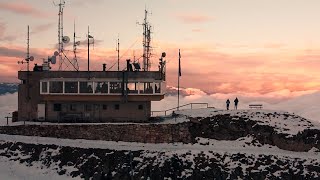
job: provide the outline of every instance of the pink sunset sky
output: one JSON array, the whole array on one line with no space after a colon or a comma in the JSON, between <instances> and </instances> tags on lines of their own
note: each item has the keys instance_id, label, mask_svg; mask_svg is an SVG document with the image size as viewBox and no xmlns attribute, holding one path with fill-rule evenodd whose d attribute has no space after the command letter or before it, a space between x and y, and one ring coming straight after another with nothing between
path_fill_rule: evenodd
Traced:
<instances>
[{"instance_id":1,"label":"pink sunset sky","mask_svg":"<svg viewBox=\"0 0 320 180\"><path fill-rule=\"evenodd\" d=\"M138 59L142 54L142 27L136 23L143 20L145 6L150 11L149 20L152 26L153 66L156 70L159 57L163 51L167 53L167 69L168 85L175 86L177 81L178 49L181 49L182 72L181 87L196 88L210 93L225 94L249 93L258 94L276 94L280 96L294 96L318 91L320 87L320 0L243 0L239 1L231 0L137 0L133 1L125 0L66 0L64 11L64 34L73 37L73 25L75 20L78 40L85 41L88 24L96 43L94 49L91 49L91 70L102 70L102 63L107 63L108 68L116 62L116 41L119 35L120 41L121 69L125 68L125 59L129 58L133 59L134 54ZM23 59L26 55L27 26L30 25L30 52L36 59L35 63L41 64L41 59L52 55L57 44L58 7L53 4L51 0L0 0L0 82L18 82L17 71L26 69L26 65L18 65L17 61ZM87 56L86 44L79 46L79 58L80 70L86 70ZM115 65L111 70L117 70Z\"/></svg>"}]
</instances>

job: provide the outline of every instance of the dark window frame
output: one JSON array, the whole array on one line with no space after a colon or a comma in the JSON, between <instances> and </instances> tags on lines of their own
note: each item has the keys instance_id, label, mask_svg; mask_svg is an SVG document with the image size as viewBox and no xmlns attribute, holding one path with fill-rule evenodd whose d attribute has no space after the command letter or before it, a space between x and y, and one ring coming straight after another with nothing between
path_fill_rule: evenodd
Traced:
<instances>
[{"instance_id":1,"label":"dark window frame","mask_svg":"<svg viewBox=\"0 0 320 180\"><path fill-rule=\"evenodd\" d=\"M62 111L62 104L58 103L54 103L56 104L53 104L53 109L55 112L59 112Z\"/></svg>"}]
</instances>

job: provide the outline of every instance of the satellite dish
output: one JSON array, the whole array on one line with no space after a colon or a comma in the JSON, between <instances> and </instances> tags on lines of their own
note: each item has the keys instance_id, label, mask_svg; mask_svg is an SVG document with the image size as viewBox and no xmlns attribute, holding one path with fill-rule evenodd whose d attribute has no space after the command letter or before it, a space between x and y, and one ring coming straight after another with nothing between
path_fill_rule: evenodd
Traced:
<instances>
[{"instance_id":1,"label":"satellite dish","mask_svg":"<svg viewBox=\"0 0 320 180\"><path fill-rule=\"evenodd\" d=\"M64 36L63 38L62 36L62 42L65 43L69 43L70 42L70 38L68 36Z\"/></svg>"},{"instance_id":2,"label":"satellite dish","mask_svg":"<svg viewBox=\"0 0 320 180\"><path fill-rule=\"evenodd\" d=\"M134 62L133 65L134 66L136 70L140 70L141 68L139 63Z\"/></svg>"},{"instance_id":3,"label":"satellite dish","mask_svg":"<svg viewBox=\"0 0 320 180\"><path fill-rule=\"evenodd\" d=\"M80 41L77 41L76 44L77 45L79 46L80 45Z\"/></svg>"},{"instance_id":4,"label":"satellite dish","mask_svg":"<svg viewBox=\"0 0 320 180\"><path fill-rule=\"evenodd\" d=\"M56 56L52 56L50 60L52 64L56 64Z\"/></svg>"},{"instance_id":5,"label":"satellite dish","mask_svg":"<svg viewBox=\"0 0 320 180\"><path fill-rule=\"evenodd\" d=\"M32 57L31 55L29 58L30 61L33 61L34 59L33 55Z\"/></svg>"},{"instance_id":6,"label":"satellite dish","mask_svg":"<svg viewBox=\"0 0 320 180\"><path fill-rule=\"evenodd\" d=\"M57 52L56 50L54 53L54 56L58 56L59 54L58 50Z\"/></svg>"},{"instance_id":7,"label":"satellite dish","mask_svg":"<svg viewBox=\"0 0 320 180\"><path fill-rule=\"evenodd\" d=\"M161 56L164 57L166 57L166 53L164 51Z\"/></svg>"}]
</instances>

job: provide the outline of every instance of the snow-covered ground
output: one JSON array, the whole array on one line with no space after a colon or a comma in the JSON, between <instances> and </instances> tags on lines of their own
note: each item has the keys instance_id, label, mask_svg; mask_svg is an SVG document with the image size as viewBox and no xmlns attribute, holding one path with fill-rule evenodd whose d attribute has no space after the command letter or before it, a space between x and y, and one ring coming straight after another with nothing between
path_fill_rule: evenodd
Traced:
<instances>
[{"instance_id":1,"label":"snow-covered ground","mask_svg":"<svg viewBox=\"0 0 320 180\"><path fill-rule=\"evenodd\" d=\"M203 138L199 138L198 142L197 144L169 143L163 143L155 144L147 143L125 142L105 141L95 140L73 139L64 139L44 137L27 136L13 135L8 135L0 134L0 141L13 142L20 142L28 144L35 144L50 145L65 146L82 148L89 149L87 148L102 149L123 150L140 151L138 150L159 151L178 151L182 152L193 151L211 151L223 153L240 153L238 152L249 154L260 155L258 154L273 155L279 155L287 157L298 158L309 158L316 159L320 161L320 153L315 151L314 149L308 152L294 152L290 151L282 150L274 146L257 144L253 145L247 144L252 142L252 137L246 137L240 138L235 141L223 141Z\"/></svg>"},{"instance_id":2,"label":"snow-covered ground","mask_svg":"<svg viewBox=\"0 0 320 180\"><path fill-rule=\"evenodd\" d=\"M0 179L3 180L57 180L80 179L79 177L73 178L69 176L65 175L60 175L53 169L51 169L44 167L40 164L31 166L27 166L24 164L20 164L19 161L11 161L7 158L2 156L0 158Z\"/></svg>"},{"instance_id":3,"label":"snow-covered ground","mask_svg":"<svg viewBox=\"0 0 320 180\"><path fill-rule=\"evenodd\" d=\"M261 125L268 125L274 128L278 133L291 134L293 135L305 129L320 129L320 123L318 122L311 121L302 117L282 111L264 110L222 110L211 108L205 108L201 109L193 109L177 111L176 113L184 116L177 118L177 122L181 122L188 119L184 117L209 117L217 115L221 115L230 114L230 116L234 116L234 120L240 119L238 117L247 118L256 121ZM172 119L171 122L175 122Z\"/></svg>"},{"instance_id":4,"label":"snow-covered ground","mask_svg":"<svg viewBox=\"0 0 320 180\"><path fill-rule=\"evenodd\" d=\"M194 164L198 155L202 154L209 158L217 158L217 156L227 156L221 163L229 169L237 168L240 164L244 171L248 168L255 166L258 158L262 156L270 156L272 163L279 160L284 162L296 160L302 162L302 166L305 167L311 164L315 165L320 164L320 154L319 149L313 148L307 152L296 152L279 149L278 147L266 144L262 145L251 136L243 137L236 140L229 141L225 140L218 140L203 138L197 138L197 143L193 144L173 143L152 144L146 143L124 142L104 141L77 139L64 139L44 137L32 136L8 135L0 134L0 145L9 142L19 142L27 144L44 145L55 145L61 147L71 147L85 149L108 149L118 151L142 151L141 155L133 159L140 162L142 169L146 157L155 159L155 163L162 165L166 160L175 156L179 157L184 162ZM190 117L199 117L200 119L217 115L231 115L235 121L241 118L247 118L253 120L262 125L267 125L274 128L279 133L294 135L305 129L320 129L320 124L292 114L269 110L221 110L214 108L205 108L201 109L193 109L176 111L179 116L175 118L167 116L161 123L178 123L188 121ZM50 167L45 167L43 164L35 162L30 167L25 164L19 164L19 161L13 161L4 156L0 156L0 179L66 179L71 178L69 173L73 171L72 166L67 166L67 173L59 177L56 170L58 165L53 163ZM231 158L238 154L242 154L254 163L251 165L245 165ZM18 150L14 153L23 160L27 155L22 156ZM187 169L182 174L188 176L193 172ZM6 153L7 149L1 149L0 153ZM281 176L280 172L275 172L275 176ZM319 177L319 172L311 172L316 173L314 177ZM58 149L51 153L60 153ZM40 123L28 122L28 124L38 124ZM262 165L259 169L263 170L264 166ZM295 164L289 166L295 168ZM23 123L21 122L14 124L17 125ZM51 123L41 123L46 125ZM204 172L209 169L203 169ZM295 171L300 171L300 168Z\"/></svg>"},{"instance_id":5,"label":"snow-covered ground","mask_svg":"<svg viewBox=\"0 0 320 180\"><path fill-rule=\"evenodd\" d=\"M227 157L220 163L230 170L237 168L240 164L243 170L254 166L260 157L270 157L272 162L292 160L302 162L304 167L311 164L315 165L320 163L320 155L319 150L314 148L307 152L295 152L282 150L274 146L266 145L262 145L257 142L253 144L254 140L251 136L240 138L234 141L221 141L203 138L198 138L198 144L185 144L179 143L169 144L165 143L161 144L154 144L127 142L100 141L77 139L73 140L42 137L31 137L15 135L6 135L0 134L0 145L4 142L20 142L28 144L55 145L62 147L66 146L87 149L103 149L131 151L142 151L139 157L134 157L133 161L138 162L137 169L144 168L147 159L154 159L154 165L163 166L166 161L173 157L179 157L183 163L190 163L194 166L197 156L202 155L209 159L223 156ZM71 166L62 167L67 170L66 174L59 176L56 171L58 168L56 163L52 163L48 168L39 162L33 162L31 167L24 164L20 164L19 161L13 161L12 158L26 159L28 155L21 155L20 151L16 150L17 157L13 156L9 162L8 157L0 156L0 179L71 179L70 173L75 169ZM241 163L230 158L240 154L248 157L247 161L251 161L251 165ZM182 176L189 176L194 172L189 169L184 169ZM52 155L59 153L59 148L52 151ZM310 172L317 177L319 177L319 172ZM264 171L264 166L262 165L257 168ZM7 149L1 149L0 153L5 153ZM290 165L294 169L297 165ZM208 166L202 170L207 171ZM281 176L279 173L274 175ZM245 171L244 174L250 173Z\"/></svg>"}]
</instances>

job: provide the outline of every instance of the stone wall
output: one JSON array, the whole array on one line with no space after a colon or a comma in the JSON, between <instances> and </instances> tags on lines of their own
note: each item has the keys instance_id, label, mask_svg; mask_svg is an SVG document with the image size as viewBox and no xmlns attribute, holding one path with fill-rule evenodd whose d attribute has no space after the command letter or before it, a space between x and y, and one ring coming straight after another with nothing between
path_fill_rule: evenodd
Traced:
<instances>
[{"instance_id":1,"label":"stone wall","mask_svg":"<svg viewBox=\"0 0 320 180\"><path fill-rule=\"evenodd\" d=\"M149 124L145 125L141 124L126 124L120 125L114 124L92 125L38 125L4 126L0 127L0 133L3 134L19 135L32 136L53 137L72 139L85 139L94 140L117 141L133 142L150 143L164 143L181 142L188 143L192 141L189 131L187 122L182 124Z\"/></svg>"}]
</instances>

